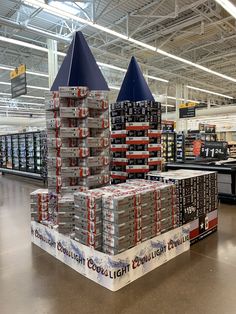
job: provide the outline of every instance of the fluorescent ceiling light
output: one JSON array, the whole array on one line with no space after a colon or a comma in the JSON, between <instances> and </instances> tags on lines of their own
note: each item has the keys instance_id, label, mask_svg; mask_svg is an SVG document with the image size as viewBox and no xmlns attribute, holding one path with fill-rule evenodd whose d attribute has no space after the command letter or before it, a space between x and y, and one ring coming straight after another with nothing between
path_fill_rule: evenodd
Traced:
<instances>
[{"instance_id":1,"label":"fluorescent ceiling light","mask_svg":"<svg viewBox=\"0 0 236 314\"><path fill-rule=\"evenodd\" d=\"M15 110L17 112L23 110L27 110L38 111L42 111L42 109L36 108L31 108L17 107L0 106L0 108L3 108L9 110Z\"/></svg>"},{"instance_id":2,"label":"fluorescent ceiling light","mask_svg":"<svg viewBox=\"0 0 236 314\"><path fill-rule=\"evenodd\" d=\"M29 98L36 99L40 99L44 100L45 98L44 97L34 96L27 95L23 95L19 97L24 98ZM8 93L0 92L0 95L9 96L11 96L11 93Z\"/></svg>"},{"instance_id":3,"label":"fluorescent ceiling light","mask_svg":"<svg viewBox=\"0 0 236 314\"><path fill-rule=\"evenodd\" d=\"M48 91L49 89L49 88L37 86L27 85L27 88L37 89L40 90L44 90ZM0 84L3 85L8 85L8 86L12 84L9 82L4 82L0 81Z\"/></svg>"},{"instance_id":4,"label":"fluorescent ceiling light","mask_svg":"<svg viewBox=\"0 0 236 314\"><path fill-rule=\"evenodd\" d=\"M170 107L174 108L176 106L167 104L162 103L161 105L165 107Z\"/></svg>"},{"instance_id":5,"label":"fluorescent ceiling light","mask_svg":"<svg viewBox=\"0 0 236 314\"><path fill-rule=\"evenodd\" d=\"M124 74L127 70L127 69L116 66L109 64L108 64L101 62L97 62L97 63L100 67L104 67L119 71L124 72ZM167 83L170 81L167 80L162 78L149 75L145 75L144 73L144 77L154 80L155 80ZM66 55L66 53L58 52L56 53L59 55L65 57Z\"/></svg>"},{"instance_id":6,"label":"fluorescent ceiling light","mask_svg":"<svg viewBox=\"0 0 236 314\"><path fill-rule=\"evenodd\" d=\"M115 90L120 90L120 87L109 85L109 88Z\"/></svg>"},{"instance_id":7,"label":"fluorescent ceiling light","mask_svg":"<svg viewBox=\"0 0 236 314\"><path fill-rule=\"evenodd\" d=\"M37 86L27 85L27 88L35 89L49 91L49 88Z\"/></svg>"},{"instance_id":8,"label":"fluorescent ceiling light","mask_svg":"<svg viewBox=\"0 0 236 314\"><path fill-rule=\"evenodd\" d=\"M168 80L153 76L147 75L144 74L145 77L149 79L160 81L167 83L170 82Z\"/></svg>"},{"instance_id":9,"label":"fluorescent ceiling light","mask_svg":"<svg viewBox=\"0 0 236 314\"><path fill-rule=\"evenodd\" d=\"M171 54L159 49L157 49L157 52L168 57L173 59L184 63L197 68L204 71L217 76L233 82L236 82L236 78L233 78L215 71L214 71L210 69L200 65L192 62L188 60Z\"/></svg>"},{"instance_id":10,"label":"fluorescent ceiling light","mask_svg":"<svg viewBox=\"0 0 236 314\"><path fill-rule=\"evenodd\" d=\"M5 103L10 103L8 102L12 103L12 102L18 105L30 105L38 107L40 107L44 108L45 106L44 104L38 103L27 102L21 101L22 102L18 101L15 102L15 99L4 98L0 98L0 102Z\"/></svg>"},{"instance_id":11,"label":"fluorescent ceiling light","mask_svg":"<svg viewBox=\"0 0 236 314\"><path fill-rule=\"evenodd\" d=\"M0 112L3 113L8 113L23 114L21 113L26 114L42 115L45 115L45 113L37 112L25 111L23 110L22 112L22 107L20 110L12 109L7 108L7 112L6 109L5 107L3 108L2 107L1 105L0 107L1 108ZM28 107L27 110L29 110ZM2 110L3 109L5 109L6 110Z\"/></svg>"},{"instance_id":12,"label":"fluorescent ceiling light","mask_svg":"<svg viewBox=\"0 0 236 314\"><path fill-rule=\"evenodd\" d=\"M105 67L116 70L123 72L126 72L127 70L127 69L119 67L113 65L100 62L97 62L98 65L102 67ZM165 79L153 76L147 75L144 74L144 77L155 80L163 82L168 83L169 81Z\"/></svg>"},{"instance_id":13,"label":"fluorescent ceiling light","mask_svg":"<svg viewBox=\"0 0 236 314\"><path fill-rule=\"evenodd\" d=\"M26 70L26 73L32 75L43 77L49 78L48 77L49 75L45 73L35 72ZM11 71L14 70L14 67L11 67L0 65L0 69L5 70ZM23 46L25 45L20 45Z\"/></svg>"},{"instance_id":14,"label":"fluorescent ceiling light","mask_svg":"<svg viewBox=\"0 0 236 314\"><path fill-rule=\"evenodd\" d=\"M48 74L44 73L29 71L27 71L26 69L26 73L32 75L43 77L47 78L50 76Z\"/></svg>"},{"instance_id":15,"label":"fluorescent ceiling light","mask_svg":"<svg viewBox=\"0 0 236 314\"><path fill-rule=\"evenodd\" d=\"M9 67L0 65L0 69L5 70L9 70L10 71L15 69L13 67Z\"/></svg>"},{"instance_id":16,"label":"fluorescent ceiling light","mask_svg":"<svg viewBox=\"0 0 236 314\"><path fill-rule=\"evenodd\" d=\"M33 49L39 50L44 52L48 52L48 49L43 47L40 47L40 46L25 42L24 41L24 45L23 46L28 48ZM6 42L9 43L17 44L22 46L22 41L21 41L14 39L2 36L0 36L0 41Z\"/></svg>"},{"instance_id":17,"label":"fluorescent ceiling light","mask_svg":"<svg viewBox=\"0 0 236 314\"><path fill-rule=\"evenodd\" d=\"M236 9L235 5L230 2L231 1L225 0L214 0L219 4L231 15L235 18L236 18Z\"/></svg>"},{"instance_id":18,"label":"fluorescent ceiling light","mask_svg":"<svg viewBox=\"0 0 236 314\"><path fill-rule=\"evenodd\" d=\"M40 99L45 100L45 98L43 97L35 96L25 95L21 95L23 96L19 96L23 98L27 98Z\"/></svg>"},{"instance_id":19,"label":"fluorescent ceiling light","mask_svg":"<svg viewBox=\"0 0 236 314\"><path fill-rule=\"evenodd\" d=\"M84 19L75 15L64 11L46 4L40 1L34 0L26 0L28 1L23 0L24 3L32 6L37 8L41 8L53 15L57 16L61 18L65 18L79 22L79 23L87 25L99 30L103 31L114 36L135 44L144 48L152 51L181 62L197 68L201 70L217 76L236 83L236 79L212 70L208 68L192 62L183 58L174 55L166 52L151 45L147 44L135 39L129 37L118 32L112 30L106 27L100 25L89 20Z\"/></svg>"},{"instance_id":20,"label":"fluorescent ceiling light","mask_svg":"<svg viewBox=\"0 0 236 314\"><path fill-rule=\"evenodd\" d=\"M0 92L0 95L9 96L11 96L11 93L8 93Z\"/></svg>"},{"instance_id":21,"label":"fluorescent ceiling light","mask_svg":"<svg viewBox=\"0 0 236 314\"><path fill-rule=\"evenodd\" d=\"M199 103L201 102L198 101L189 99L185 100L184 98L178 98L171 96L167 96L168 99L178 100L190 102L198 104Z\"/></svg>"},{"instance_id":22,"label":"fluorescent ceiling light","mask_svg":"<svg viewBox=\"0 0 236 314\"><path fill-rule=\"evenodd\" d=\"M233 98L232 96L228 96L223 94L218 93L203 89L191 86L187 86L188 90L189 89L200 91L206 93L215 95L226 98L230 99L234 99Z\"/></svg>"}]
</instances>

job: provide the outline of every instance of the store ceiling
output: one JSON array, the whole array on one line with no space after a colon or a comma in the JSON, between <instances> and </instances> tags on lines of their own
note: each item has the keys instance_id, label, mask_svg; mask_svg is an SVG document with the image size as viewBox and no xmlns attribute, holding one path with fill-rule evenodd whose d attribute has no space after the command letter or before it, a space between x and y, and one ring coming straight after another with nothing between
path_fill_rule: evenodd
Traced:
<instances>
[{"instance_id":1,"label":"store ceiling","mask_svg":"<svg viewBox=\"0 0 236 314\"><path fill-rule=\"evenodd\" d=\"M2 0L0 12L0 37L0 56L0 116L5 114L4 106L10 106L4 98L9 98L10 86L3 83L9 82L9 71L3 67L14 67L22 63L26 63L28 71L35 72L48 73L47 53L45 52L3 41L4 37L34 44L40 47L47 48L47 38L58 39L58 51L65 52L71 39L73 31L82 30L95 56L97 61L123 68L126 68L132 55L136 56L142 67L143 71L146 75L162 78L169 81L169 83L148 79L151 90L156 95L166 94L175 98L175 87L177 83L181 83L234 97L236 97L236 86L235 82L207 72L203 70L130 42L87 25L83 23L49 13L40 7L41 0L37 1L39 5L35 7L22 0ZM213 0L116 0L89 0L72 3L50 1L50 6L55 5L64 12L69 9L69 13L75 14L85 20L92 20L96 23L119 33L160 49L171 54L188 60L209 69L236 79L235 71L236 53L236 36L235 19ZM48 78L31 74L27 74L28 85L33 86L28 89L28 97L22 97L15 101L11 101L9 115L20 115L27 116L30 110L36 117L43 110L43 106L35 107L32 103L42 104L44 100L35 97L43 97L45 90L35 89L34 86L47 88L48 84ZM101 68L110 85L120 87L124 72L106 67ZM190 89L188 98L203 101L210 99L227 104L228 99ZM111 100L115 99L117 91L111 90ZM176 100L169 98L167 103L174 105ZM60 55L59 64L63 60Z\"/></svg>"}]
</instances>

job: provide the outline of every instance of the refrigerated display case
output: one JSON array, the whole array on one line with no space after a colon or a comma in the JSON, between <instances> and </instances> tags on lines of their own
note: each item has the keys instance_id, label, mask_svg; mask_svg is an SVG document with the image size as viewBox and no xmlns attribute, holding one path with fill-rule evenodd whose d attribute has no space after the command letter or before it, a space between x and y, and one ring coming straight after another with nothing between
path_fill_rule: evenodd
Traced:
<instances>
[{"instance_id":1,"label":"refrigerated display case","mask_svg":"<svg viewBox=\"0 0 236 314\"><path fill-rule=\"evenodd\" d=\"M42 137L45 132L26 132L28 133L23 133L4 135L0 135L0 171L3 173L9 173L21 175L29 177L41 179L45 180L45 170L42 169L42 150L46 150L45 149L42 144ZM46 157L44 155L44 160Z\"/></svg>"}]
</instances>

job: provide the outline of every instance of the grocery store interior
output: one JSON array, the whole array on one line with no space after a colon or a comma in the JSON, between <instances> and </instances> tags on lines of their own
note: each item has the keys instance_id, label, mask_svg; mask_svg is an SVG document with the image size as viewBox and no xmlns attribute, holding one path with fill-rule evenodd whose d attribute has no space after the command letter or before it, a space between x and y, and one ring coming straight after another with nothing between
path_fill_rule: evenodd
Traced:
<instances>
[{"instance_id":1,"label":"grocery store interior","mask_svg":"<svg viewBox=\"0 0 236 314\"><path fill-rule=\"evenodd\" d=\"M193 314L197 313L236 314L236 266L236 0L86 0L82 1L46 0L0 0L0 310L1 314L55 313L106 314L160 313L167 314Z\"/></svg>"}]
</instances>

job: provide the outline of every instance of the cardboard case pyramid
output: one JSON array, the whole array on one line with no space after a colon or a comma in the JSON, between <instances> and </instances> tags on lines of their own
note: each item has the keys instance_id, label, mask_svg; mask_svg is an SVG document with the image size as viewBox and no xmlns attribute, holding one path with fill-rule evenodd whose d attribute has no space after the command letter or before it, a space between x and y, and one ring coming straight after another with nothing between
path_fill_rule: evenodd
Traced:
<instances>
[{"instance_id":1,"label":"cardboard case pyramid","mask_svg":"<svg viewBox=\"0 0 236 314\"><path fill-rule=\"evenodd\" d=\"M135 58L136 57L132 57L125 76L119 93L117 98L117 102L128 101L134 102L147 100L151 101L155 101L145 79L139 66Z\"/></svg>"},{"instance_id":2,"label":"cardboard case pyramid","mask_svg":"<svg viewBox=\"0 0 236 314\"><path fill-rule=\"evenodd\" d=\"M58 91L60 86L85 86L92 90L109 90L108 86L102 73L99 68L91 51L81 31L76 32L70 45L66 56L65 57L51 88L51 91Z\"/></svg>"}]
</instances>

